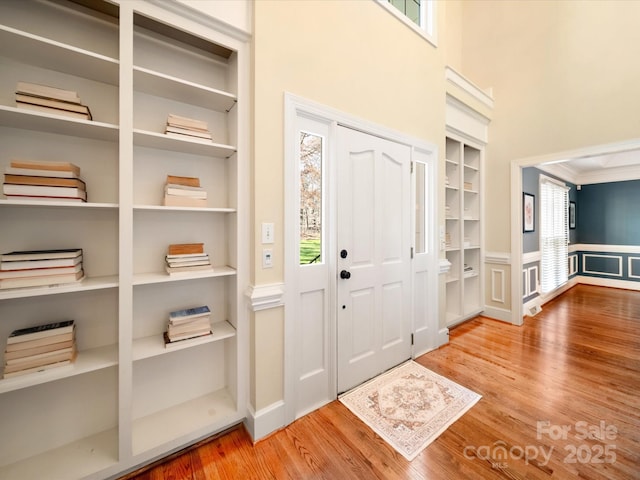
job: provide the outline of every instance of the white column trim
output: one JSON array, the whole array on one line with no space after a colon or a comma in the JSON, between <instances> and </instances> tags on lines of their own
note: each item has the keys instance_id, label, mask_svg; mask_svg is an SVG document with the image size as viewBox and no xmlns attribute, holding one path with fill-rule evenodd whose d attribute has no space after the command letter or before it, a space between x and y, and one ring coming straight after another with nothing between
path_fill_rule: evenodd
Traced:
<instances>
[{"instance_id":1,"label":"white column trim","mask_svg":"<svg viewBox=\"0 0 640 480\"><path fill-rule=\"evenodd\" d=\"M273 284L254 286L249 286L246 291L245 294L249 300L249 305L252 311L257 311L284 306L284 284L279 283L277 284Z\"/></svg>"},{"instance_id":2,"label":"white column trim","mask_svg":"<svg viewBox=\"0 0 640 480\"><path fill-rule=\"evenodd\" d=\"M256 411L249 405L247 409L248 413L244 423L247 430L254 442L272 433L277 431L285 426L284 401L278 401L266 407Z\"/></svg>"},{"instance_id":3,"label":"white column trim","mask_svg":"<svg viewBox=\"0 0 640 480\"><path fill-rule=\"evenodd\" d=\"M510 264L511 260L511 256L509 252L485 252L485 263L496 264Z\"/></svg>"}]
</instances>

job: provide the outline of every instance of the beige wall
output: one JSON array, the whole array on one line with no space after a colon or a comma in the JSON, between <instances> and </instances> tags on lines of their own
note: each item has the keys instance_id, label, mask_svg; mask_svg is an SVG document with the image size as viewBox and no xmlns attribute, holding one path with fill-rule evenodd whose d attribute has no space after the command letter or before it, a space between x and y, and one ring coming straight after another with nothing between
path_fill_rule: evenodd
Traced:
<instances>
[{"instance_id":1,"label":"beige wall","mask_svg":"<svg viewBox=\"0 0 640 480\"><path fill-rule=\"evenodd\" d=\"M373 1L352 0L336 1L299 1L261 0L254 3L254 80L254 201L254 280L256 285L283 282L284 259L283 112L284 93L289 92L347 113L437 144L441 150L444 142L444 50L437 49ZM283 399L283 310L255 312L253 322L255 337L251 397L254 408L258 410ZM260 234L258 226L264 221L275 222L274 269L262 270L260 263ZM441 31L444 8L441 9L439 26Z\"/></svg>"},{"instance_id":2,"label":"beige wall","mask_svg":"<svg viewBox=\"0 0 640 480\"><path fill-rule=\"evenodd\" d=\"M462 72L482 88L492 87L495 102L487 151L486 246L488 251L510 252L510 162L516 159L640 137L640 96L637 89L640 84L640 63L636 52L640 41L640 2L633 0L614 1L578 0L542 1L497 1L463 2L463 23Z\"/></svg>"}]
</instances>

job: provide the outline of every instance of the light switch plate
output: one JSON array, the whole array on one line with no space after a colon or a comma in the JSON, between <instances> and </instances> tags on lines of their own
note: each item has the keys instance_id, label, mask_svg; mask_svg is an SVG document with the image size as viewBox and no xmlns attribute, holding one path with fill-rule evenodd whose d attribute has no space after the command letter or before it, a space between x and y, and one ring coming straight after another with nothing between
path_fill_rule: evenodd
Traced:
<instances>
[{"instance_id":1,"label":"light switch plate","mask_svg":"<svg viewBox=\"0 0 640 480\"><path fill-rule=\"evenodd\" d=\"M273 244L274 242L274 223L262 223L262 244Z\"/></svg>"}]
</instances>

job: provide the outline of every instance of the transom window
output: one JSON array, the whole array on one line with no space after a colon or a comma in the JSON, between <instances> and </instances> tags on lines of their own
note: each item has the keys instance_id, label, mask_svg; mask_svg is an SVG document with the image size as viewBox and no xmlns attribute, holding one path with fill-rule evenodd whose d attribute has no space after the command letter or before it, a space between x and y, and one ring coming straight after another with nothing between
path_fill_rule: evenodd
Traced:
<instances>
[{"instance_id":1,"label":"transom window","mask_svg":"<svg viewBox=\"0 0 640 480\"><path fill-rule=\"evenodd\" d=\"M377 0L379 4L385 7L388 11L408 25L412 27L434 45L436 45L435 16L436 0Z\"/></svg>"},{"instance_id":2,"label":"transom window","mask_svg":"<svg viewBox=\"0 0 640 480\"><path fill-rule=\"evenodd\" d=\"M421 0L388 0L390 4L391 4L418 26L423 26L423 22L421 16Z\"/></svg>"}]
</instances>

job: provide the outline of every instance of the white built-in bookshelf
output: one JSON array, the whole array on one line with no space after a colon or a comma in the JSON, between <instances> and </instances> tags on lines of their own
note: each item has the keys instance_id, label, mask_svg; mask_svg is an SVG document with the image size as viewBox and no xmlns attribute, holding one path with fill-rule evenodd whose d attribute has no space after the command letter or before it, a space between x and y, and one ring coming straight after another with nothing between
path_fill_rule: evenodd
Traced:
<instances>
[{"instance_id":1,"label":"white built-in bookshelf","mask_svg":"<svg viewBox=\"0 0 640 480\"><path fill-rule=\"evenodd\" d=\"M446 258L451 264L446 280L446 306L447 326L452 326L483 311L484 282L483 247L482 188L483 184L482 177L483 151L482 147L452 134L446 137L446 153L445 166L446 170L445 201L445 242Z\"/></svg>"},{"instance_id":2,"label":"white built-in bookshelf","mask_svg":"<svg viewBox=\"0 0 640 480\"><path fill-rule=\"evenodd\" d=\"M13 330L68 318L76 321L77 360L72 365L0 380L0 479L108 478L117 475L238 423L246 416L247 326L242 300L247 279L246 150L247 111L237 97L246 95L247 41L173 2L164 6L156 2L9 0L0 2L0 168L3 172L13 159L72 162L80 167L89 198L87 203L9 200L0 195L0 251L83 248L85 280L63 286L0 290L0 351ZM94 116L92 121L15 108L15 89L18 81L38 83L78 92ZM170 311L206 304L211 308L213 335L166 350L162 337ZM214 270L171 276L164 271L164 257L170 244L203 242ZM198 177L208 194L206 207L163 207L163 188L167 175ZM166 137L164 127L169 113L207 121L214 141Z\"/></svg>"}]
</instances>

